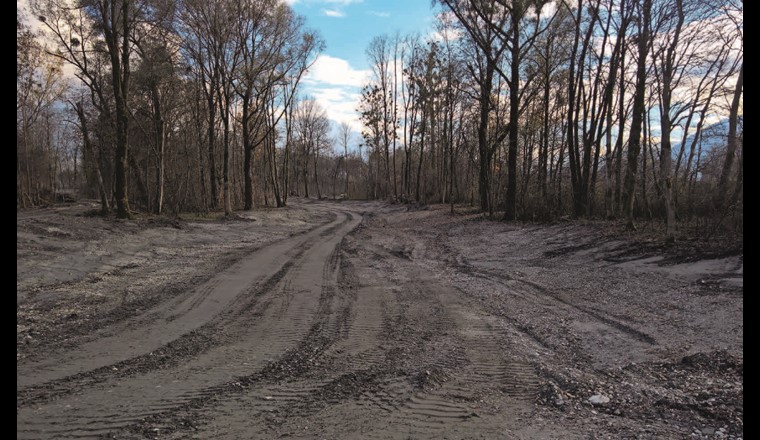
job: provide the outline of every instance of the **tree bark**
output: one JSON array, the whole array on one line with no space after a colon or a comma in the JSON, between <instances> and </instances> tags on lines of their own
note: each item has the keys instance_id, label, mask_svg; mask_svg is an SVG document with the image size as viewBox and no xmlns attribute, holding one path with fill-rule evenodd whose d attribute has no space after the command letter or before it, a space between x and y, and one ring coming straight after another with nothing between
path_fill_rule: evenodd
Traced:
<instances>
[{"instance_id":1,"label":"tree bark","mask_svg":"<svg viewBox=\"0 0 760 440\"><path fill-rule=\"evenodd\" d=\"M726 202L725 198L728 191L730 174L732 170L735 158L738 142L737 135L738 115L743 85L743 61L742 63L735 87L734 93L729 115L728 135L725 160L724 161L717 192L714 202L716 209L721 210L726 207Z\"/></svg>"},{"instance_id":2,"label":"tree bark","mask_svg":"<svg viewBox=\"0 0 760 440\"><path fill-rule=\"evenodd\" d=\"M652 0L643 0L642 6L643 10L642 22L638 45L637 79L633 101L633 115L628 150L628 162L625 176L624 191L624 203L627 229L632 230L636 229L634 222L633 209L635 197L635 186L639 156L641 145L641 137L642 123L645 103L646 69L646 64L649 46L650 20Z\"/></svg>"},{"instance_id":3,"label":"tree bark","mask_svg":"<svg viewBox=\"0 0 760 440\"><path fill-rule=\"evenodd\" d=\"M94 168L101 202L101 212L105 214L110 211L110 208L108 198L101 171L99 162L95 156L94 148L92 146L89 130L83 108L81 104L77 103L74 107L80 122L80 128L82 132L84 147L84 149L91 158L90 160L92 168Z\"/></svg>"},{"instance_id":4,"label":"tree bark","mask_svg":"<svg viewBox=\"0 0 760 440\"><path fill-rule=\"evenodd\" d=\"M479 163L479 188L481 211L488 212L492 216L492 208L490 204L490 180L491 154L488 142L488 122L490 111L491 90L493 81L493 77L495 69L493 61L490 60L491 57L487 57L484 75L481 79L480 84L478 139Z\"/></svg>"},{"instance_id":5,"label":"tree bark","mask_svg":"<svg viewBox=\"0 0 760 440\"><path fill-rule=\"evenodd\" d=\"M509 124L508 166L508 178L506 196L506 202L504 220L508 221L512 221L516 219L516 205L517 183L516 169L517 163L517 154L519 134L519 85L520 81L519 74L520 51L519 40L519 21L522 17L513 13L512 18L512 35L510 69L511 78L508 84L510 93L509 102L510 109Z\"/></svg>"}]
</instances>

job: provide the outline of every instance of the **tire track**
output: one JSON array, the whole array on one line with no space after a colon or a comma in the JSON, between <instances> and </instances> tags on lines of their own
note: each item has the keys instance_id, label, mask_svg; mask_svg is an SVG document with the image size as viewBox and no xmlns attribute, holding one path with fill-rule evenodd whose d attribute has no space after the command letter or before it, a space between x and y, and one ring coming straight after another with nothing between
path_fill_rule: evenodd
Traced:
<instances>
[{"instance_id":1,"label":"tire track","mask_svg":"<svg viewBox=\"0 0 760 440\"><path fill-rule=\"evenodd\" d=\"M417 341L428 341L435 349L419 348L406 365L427 365L421 373L403 378L390 371L386 379L372 384L356 398L356 405L360 408L379 410L383 419L394 426L393 431L412 437L434 438L472 423L480 423L482 415L473 403L496 388L516 404L534 402L540 390L540 382L533 365L508 355L505 345L506 336L496 329L495 321L475 312L466 295L441 283L422 268L408 262L420 259L422 245L410 239L401 247L405 252L398 252L398 246L363 243L365 249L369 250L373 269L388 278L401 281L398 308L404 311L403 315L386 321L393 344L402 348L401 352L408 353L403 347L418 346ZM460 354L457 347L464 347Z\"/></svg>"},{"instance_id":2,"label":"tire track","mask_svg":"<svg viewBox=\"0 0 760 440\"><path fill-rule=\"evenodd\" d=\"M81 405L69 414L52 415L39 424L28 422L38 419L23 408L18 412L18 436L36 437L33 433L55 424L67 424L89 414L106 427L119 404L104 405L108 408L97 408L100 394L114 392L113 399L134 394L137 390L159 388L148 384L162 384L164 391L145 393L140 404L130 410L136 416L128 418L132 427L142 424L141 419L159 414L177 414L185 406L190 407L241 387L240 382L249 382L258 375L263 378L274 374L277 363L299 361L293 354L305 349L296 343L305 334L297 329L308 329L312 321L329 310L329 301L334 292L323 278L323 287L313 301L308 301L309 272L305 267L327 262L331 268L336 267L336 258L328 259L338 240L332 239L301 250L294 255L302 260L289 260L290 265L271 275L257 292L272 291L264 298L258 298L254 295L243 295L231 304L242 307L236 310L229 307L220 315L219 324L220 332L225 334L226 340L212 342L211 349L192 359L182 359L180 370L173 366L166 372L159 369L128 378L126 385L116 384L112 389L90 389L85 393L95 405ZM290 280L301 280L297 294L308 300L291 305L281 321L272 316L283 294L281 281L288 272ZM306 340L314 339L314 332L322 332L319 321L308 333ZM44 405L53 412L62 405ZM266 361L282 355L281 361L273 363ZM294 350L282 352L295 343L299 346ZM246 305L241 297L250 297ZM252 317L258 325L250 326ZM258 369L259 373L249 373ZM74 398L79 404L80 398Z\"/></svg>"},{"instance_id":3,"label":"tire track","mask_svg":"<svg viewBox=\"0 0 760 440\"><path fill-rule=\"evenodd\" d=\"M359 382L365 387L367 381L373 381L387 371L388 355L380 346L380 337L394 313L387 313L387 306L394 294L388 289L366 284L364 267L355 267L340 256L352 252L346 238L337 244L323 266L323 278L334 281L323 286L319 307L321 319L315 324L300 346L287 354L270 369L265 370L263 379L235 399L223 401L208 417L210 425L201 429L201 434L218 438L238 438L242 436L266 438L274 435L274 430L281 426L283 417L291 418L308 417L326 407L353 396L352 391ZM245 408L244 417L234 408Z\"/></svg>"},{"instance_id":4,"label":"tire track","mask_svg":"<svg viewBox=\"0 0 760 440\"><path fill-rule=\"evenodd\" d=\"M145 373L155 370L177 366L205 352L213 346L222 344L240 331L233 332L235 321L243 319L247 315L262 316L271 303L272 297L262 303L260 307L256 307L262 297L271 292L315 241L310 241L274 274L261 283L255 281L222 312L210 321L196 329L184 334L151 352L113 364L25 388L18 392L17 401L17 409L54 400L108 381ZM220 282L213 279L198 289L196 297L206 298ZM202 299L190 297L191 304L198 304ZM165 319L171 323L178 315L171 315Z\"/></svg>"},{"instance_id":5,"label":"tire track","mask_svg":"<svg viewBox=\"0 0 760 440\"><path fill-rule=\"evenodd\" d=\"M249 290L252 278L254 284L266 278L273 286L292 266L293 258L297 258L316 241L310 241L324 229L332 227L334 223L342 223L345 219L340 219L297 238L284 240L268 246L234 267L226 270L189 293L178 305L173 301L145 313L155 315L148 327L134 323L133 327L111 335L88 342L59 358L19 366L19 370L25 373L18 376L17 392L32 385L39 385L123 362L156 350L187 333L198 329L236 300L241 293ZM278 257L299 246L304 246L291 258ZM198 296L203 297L202 304L192 306ZM276 274L274 279L265 277L267 272ZM283 271L283 267L288 263L292 263ZM271 287L265 284L262 289Z\"/></svg>"},{"instance_id":6,"label":"tire track","mask_svg":"<svg viewBox=\"0 0 760 440\"><path fill-rule=\"evenodd\" d=\"M517 282L533 291L520 290L523 295L529 295L529 299L548 308L553 309L560 307L571 309L591 318L630 338L649 345L658 345L656 339L650 335L608 316L587 307L573 303L562 298L560 294L549 289L537 283L521 277L516 277L506 273L497 273L490 270L472 266L465 258L453 251L451 247L442 242L438 243L446 249L448 254L455 256L449 259L448 264L463 274L483 279L498 286L505 286L507 282L513 285ZM510 293L514 293L514 291L507 289Z\"/></svg>"},{"instance_id":7,"label":"tire track","mask_svg":"<svg viewBox=\"0 0 760 440\"><path fill-rule=\"evenodd\" d=\"M532 407L539 390L539 381L532 364L510 354L509 334L501 331L496 318L479 312L480 306L461 292L444 284L419 261L424 255L424 246L410 239L403 247L387 244L387 237L373 229L361 227L343 239L337 286L324 325L318 331L326 340L320 345L318 337L308 337L314 344L294 351L304 357L281 365L273 374L250 386L243 384L241 392L203 411L207 424L199 427L196 438L273 438L282 436L332 438L448 438L452 433L497 432L504 419L481 399L497 393L503 401L521 408ZM323 267L323 275L330 272L330 262ZM304 369L292 368L293 363L303 365Z\"/></svg>"}]
</instances>

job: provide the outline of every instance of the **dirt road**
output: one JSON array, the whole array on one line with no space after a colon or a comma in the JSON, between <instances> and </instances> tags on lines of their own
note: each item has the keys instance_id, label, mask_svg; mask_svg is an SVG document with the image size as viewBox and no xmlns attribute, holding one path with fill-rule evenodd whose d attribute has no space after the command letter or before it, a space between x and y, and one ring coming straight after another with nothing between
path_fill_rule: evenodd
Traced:
<instances>
[{"instance_id":1,"label":"dirt road","mask_svg":"<svg viewBox=\"0 0 760 440\"><path fill-rule=\"evenodd\" d=\"M64 209L34 212L18 216L17 371L17 438L375 438L379 439L572 438L740 438L743 434L742 255L723 255L689 261L638 247L595 224L513 225L482 221L478 215L449 215L443 206L417 210L377 203L296 201L285 211L247 214L235 221L170 223L154 220L130 224L78 216Z\"/></svg>"}]
</instances>

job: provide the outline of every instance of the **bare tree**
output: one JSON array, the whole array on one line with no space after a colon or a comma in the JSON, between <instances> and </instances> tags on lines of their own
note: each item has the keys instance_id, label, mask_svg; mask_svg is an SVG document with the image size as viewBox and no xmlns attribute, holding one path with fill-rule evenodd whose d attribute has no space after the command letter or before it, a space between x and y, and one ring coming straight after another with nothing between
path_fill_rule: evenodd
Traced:
<instances>
[{"instance_id":1,"label":"bare tree","mask_svg":"<svg viewBox=\"0 0 760 440\"><path fill-rule=\"evenodd\" d=\"M66 86L62 79L61 60L49 55L38 41L18 10L17 15L17 158L17 204L22 207L40 204L42 185L38 178L40 173L36 171L40 164L35 163L43 159L52 160L47 154L34 154L42 148L35 148L35 128L53 109L53 104L64 95ZM50 185L50 190L54 193L54 187Z\"/></svg>"},{"instance_id":2,"label":"bare tree","mask_svg":"<svg viewBox=\"0 0 760 440\"><path fill-rule=\"evenodd\" d=\"M635 186L641 142L642 123L645 104L647 55L650 45L650 24L652 0L644 0L639 7L641 14L639 15L638 58L637 64L636 83L633 101L633 112L628 147L628 161L625 178L624 206L628 229L635 229L633 211L635 196Z\"/></svg>"},{"instance_id":3,"label":"bare tree","mask_svg":"<svg viewBox=\"0 0 760 440\"><path fill-rule=\"evenodd\" d=\"M317 34L305 28L304 20L295 14L288 6L276 0L258 1L240 0L238 5L240 18L238 36L241 52L241 63L235 86L242 103L242 124L244 159L244 209L252 209L253 202L252 157L257 146L272 139L273 132L292 105L292 101L303 74L311 65L324 44ZM276 198L278 206L284 206L285 195ZM269 105L276 99L279 105ZM279 186L277 179L271 184Z\"/></svg>"},{"instance_id":4,"label":"bare tree","mask_svg":"<svg viewBox=\"0 0 760 440\"><path fill-rule=\"evenodd\" d=\"M348 146L350 142L352 135L352 129L350 125L346 122L342 122L339 127L339 133L338 135L340 144L343 148L343 161L345 177L345 187L344 192L347 198L349 196L349 179L348 156Z\"/></svg>"},{"instance_id":5,"label":"bare tree","mask_svg":"<svg viewBox=\"0 0 760 440\"><path fill-rule=\"evenodd\" d=\"M743 62L742 64L734 90L729 116L728 132L726 153L717 192L715 205L721 210L726 204L726 195L728 191L729 177L733 168L739 137L737 133L738 118L743 86Z\"/></svg>"},{"instance_id":6,"label":"bare tree","mask_svg":"<svg viewBox=\"0 0 760 440\"><path fill-rule=\"evenodd\" d=\"M317 190L317 196L321 198L321 190L319 186L319 152L329 145L329 120L324 109L313 98L307 98L299 102L295 110L294 121L296 142L300 147L299 158L301 175L303 179L305 196L309 198L309 162L313 163L314 170L313 175L313 181Z\"/></svg>"}]
</instances>

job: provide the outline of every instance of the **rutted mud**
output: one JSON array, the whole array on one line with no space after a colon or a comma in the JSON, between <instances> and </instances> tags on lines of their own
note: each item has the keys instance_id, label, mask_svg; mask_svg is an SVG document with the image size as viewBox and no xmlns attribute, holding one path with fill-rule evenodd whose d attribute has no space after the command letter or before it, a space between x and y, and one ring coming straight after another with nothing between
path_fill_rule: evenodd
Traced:
<instances>
[{"instance_id":1,"label":"rutted mud","mask_svg":"<svg viewBox=\"0 0 760 440\"><path fill-rule=\"evenodd\" d=\"M449 215L441 208L414 210L379 203L294 201L292 211L210 224L151 225L115 239L101 229L83 243L72 213L61 210L19 215L19 321L17 377L17 438L431 438L696 438L714 435L735 439L743 435L743 389L741 256L729 255L714 264L647 266L651 251L637 259L628 241L602 238L590 226L523 226L477 221L477 215ZM51 236L56 250L88 263L79 273L51 269L38 277L33 269L41 263L25 245L44 243ZM215 266L204 259L170 258L181 250L162 240L159 229L173 227L190 250L196 233L199 247L213 242ZM99 261L94 255L107 241L127 242L129 237L151 237L153 243L134 242L128 251ZM114 299L87 303L120 283L134 286L123 293L130 312L108 318L124 308ZM163 278L173 270L186 275L193 267L208 275L192 280L183 275L173 283ZM69 315L87 316L88 333L66 322ZM46 307L71 309L47 319L37 314ZM90 226L113 227L100 219L79 218ZM162 280L166 295L150 288L151 279ZM216 242L203 233L212 226L220 230ZM602 394L610 402L592 405L588 398ZM57 255L54 264L65 269L66 259ZM61 325L59 335L49 336L54 325ZM246 242L229 251L232 241ZM149 271L138 277L139 266Z\"/></svg>"}]
</instances>

